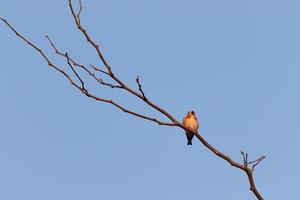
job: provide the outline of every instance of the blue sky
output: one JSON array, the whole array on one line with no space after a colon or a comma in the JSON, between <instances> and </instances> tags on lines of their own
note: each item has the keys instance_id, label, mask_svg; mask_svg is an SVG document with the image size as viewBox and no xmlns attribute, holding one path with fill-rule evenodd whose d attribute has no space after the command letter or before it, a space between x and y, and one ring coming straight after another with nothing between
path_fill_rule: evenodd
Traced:
<instances>
[{"instance_id":1,"label":"blue sky","mask_svg":"<svg viewBox=\"0 0 300 200\"><path fill-rule=\"evenodd\" d=\"M268 158L256 168L255 178L258 189L266 199L299 199L300 109L299 50L300 44L299 11L300 1L290 0L241 1L155 0L131 0L123 1L111 0L107 1L82 1L85 5L82 16L82 22L95 40L101 44L104 54L116 73L130 86L135 87L135 77L139 75L145 91L149 98L167 110L180 121L189 109L195 109L201 124L200 132L213 145L236 160L241 160L240 150L247 151L252 159L264 154ZM1 101L0 108L0 178L0 199L11 200L65 200L164 199L180 200L185 199L228 199L232 200L255 199L249 188L246 176L215 156L195 140L193 146L186 146L185 136L180 129L160 126L128 115L109 105L105 105L86 98L76 90L59 74L48 66L36 52L18 39L1 22L0 27L0 53L1 57L0 78ZM25 1L9 0L1 4L0 15L6 18L22 33L45 50L55 63L64 65L64 60L55 56L43 35L48 34L59 48L86 64L93 63L100 65L95 53L75 28L66 0L44 1L31 0ZM89 87L98 94L112 97L121 103L137 111L160 117L160 115L124 92L104 90L89 82Z\"/></svg>"}]
</instances>

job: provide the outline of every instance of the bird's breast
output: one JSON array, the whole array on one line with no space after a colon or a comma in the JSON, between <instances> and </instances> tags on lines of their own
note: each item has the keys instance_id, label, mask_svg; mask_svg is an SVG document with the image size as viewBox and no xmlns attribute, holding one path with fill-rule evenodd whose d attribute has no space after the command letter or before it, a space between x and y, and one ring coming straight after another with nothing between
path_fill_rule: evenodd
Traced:
<instances>
[{"instance_id":1,"label":"bird's breast","mask_svg":"<svg viewBox=\"0 0 300 200\"><path fill-rule=\"evenodd\" d=\"M198 121L193 118L187 118L189 119L185 119L183 122L183 125L187 128L194 131L198 131L197 130L199 126Z\"/></svg>"}]
</instances>

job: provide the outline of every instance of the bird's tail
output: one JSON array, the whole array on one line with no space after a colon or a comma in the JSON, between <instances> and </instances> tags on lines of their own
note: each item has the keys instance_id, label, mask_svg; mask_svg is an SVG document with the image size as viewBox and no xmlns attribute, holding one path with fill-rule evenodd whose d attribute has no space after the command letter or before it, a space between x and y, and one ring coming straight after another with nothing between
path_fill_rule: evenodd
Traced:
<instances>
[{"instance_id":1,"label":"bird's tail","mask_svg":"<svg viewBox=\"0 0 300 200\"><path fill-rule=\"evenodd\" d=\"M192 140L194 135L191 133L186 131L186 135L188 143L187 141L187 145L192 145Z\"/></svg>"}]
</instances>

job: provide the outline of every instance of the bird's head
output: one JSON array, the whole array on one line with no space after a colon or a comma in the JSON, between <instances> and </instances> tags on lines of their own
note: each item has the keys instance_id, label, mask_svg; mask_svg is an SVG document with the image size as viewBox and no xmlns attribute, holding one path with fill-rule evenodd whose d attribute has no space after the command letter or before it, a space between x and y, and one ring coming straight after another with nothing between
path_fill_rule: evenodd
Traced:
<instances>
[{"instance_id":1,"label":"bird's head","mask_svg":"<svg viewBox=\"0 0 300 200\"><path fill-rule=\"evenodd\" d=\"M192 110L193 111L189 111L187 114L187 116L196 116L196 112Z\"/></svg>"}]
</instances>

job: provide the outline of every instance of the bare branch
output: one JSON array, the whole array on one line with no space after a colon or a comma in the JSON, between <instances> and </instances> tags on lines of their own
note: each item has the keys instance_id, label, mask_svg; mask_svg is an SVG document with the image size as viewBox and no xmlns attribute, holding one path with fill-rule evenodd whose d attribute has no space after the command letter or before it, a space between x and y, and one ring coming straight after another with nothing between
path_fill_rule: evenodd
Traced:
<instances>
[{"instance_id":1,"label":"bare branch","mask_svg":"<svg viewBox=\"0 0 300 200\"><path fill-rule=\"evenodd\" d=\"M244 151L240 151L241 155L242 153L243 158L243 162L244 166L248 166L248 154L243 152Z\"/></svg>"},{"instance_id":2,"label":"bare branch","mask_svg":"<svg viewBox=\"0 0 300 200\"><path fill-rule=\"evenodd\" d=\"M90 65L94 70L105 74L109 76L111 75L105 71L100 69L100 68L93 66L95 65L90 64Z\"/></svg>"},{"instance_id":3,"label":"bare branch","mask_svg":"<svg viewBox=\"0 0 300 200\"><path fill-rule=\"evenodd\" d=\"M160 125L169 126L177 126L174 123L164 122L155 118L149 117L145 115L140 114L127 109L114 101L109 99L105 99L97 97L89 93L86 94L86 95L91 98L95 99L95 100L111 104L118 108L124 112L138 117L144 119L155 122L156 123Z\"/></svg>"},{"instance_id":4,"label":"bare branch","mask_svg":"<svg viewBox=\"0 0 300 200\"><path fill-rule=\"evenodd\" d=\"M81 13L83 8L82 3L82 2L83 1L79 0L79 3L80 7L77 15L76 16L79 22L80 23L81 23L80 18Z\"/></svg>"},{"instance_id":5,"label":"bare branch","mask_svg":"<svg viewBox=\"0 0 300 200\"><path fill-rule=\"evenodd\" d=\"M72 85L78 88L80 88L72 79L68 74L57 66L53 64L43 51L27 39L16 31L8 22L7 20L1 17L0 16L0 20L2 20L17 36L18 37L34 49L45 59L48 65L49 66L51 67L62 74L62 75L66 77Z\"/></svg>"},{"instance_id":6,"label":"bare branch","mask_svg":"<svg viewBox=\"0 0 300 200\"><path fill-rule=\"evenodd\" d=\"M242 150L241 153L243 157L244 166L246 167L250 165L252 165L251 169L252 169L253 172L255 168L264 158L265 160L266 156L262 156L255 160L251 161L248 162L248 154L243 152Z\"/></svg>"},{"instance_id":7,"label":"bare branch","mask_svg":"<svg viewBox=\"0 0 300 200\"><path fill-rule=\"evenodd\" d=\"M87 33L87 32L81 25L80 19L79 21L76 15L72 5L72 0L68 0L70 9L73 17L78 29L82 32L87 40L95 49L98 55L98 56L103 63L105 67L106 67L108 71L111 75L113 74L110 67L108 63L105 59L100 50L99 45L96 44Z\"/></svg>"},{"instance_id":8,"label":"bare branch","mask_svg":"<svg viewBox=\"0 0 300 200\"><path fill-rule=\"evenodd\" d=\"M164 115L168 118L175 124L180 124L172 115L165 110L158 106L154 103L148 99L144 99L143 95L140 94L129 87L118 78L116 77L108 63L104 57L99 47L99 45L94 42L91 38L87 31L86 31L78 20L75 13L74 8L73 10L72 0L68 0L71 13L78 29L80 30L87 40L93 47L96 51L98 56L108 71L110 77L116 81L122 88L126 90L130 93L139 98L149 105L150 106Z\"/></svg>"},{"instance_id":9,"label":"bare branch","mask_svg":"<svg viewBox=\"0 0 300 200\"><path fill-rule=\"evenodd\" d=\"M88 97L92 98L95 100L102 102L111 104L116 107L125 112L140 118L155 122L156 123L160 125L171 126L176 126L176 124L162 121L152 117L149 117L145 115L132 111L124 107L112 100L99 97L96 96L88 92L84 87L84 85L79 86L79 85L75 83L73 79L64 71L59 67L53 64L51 61L43 51L23 36L16 31L4 18L0 17L0 21L1 19L14 33L26 43L40 53L41 55L47 62L49 66L53 68L57 71L61 73L62 75L68 79L71 84L72 85L79 90ZM84 83L82 79L79 76L71 64L71 60L67 54L63 55L66 57L69 65L72 68L73 72L78 75L76 75L78 79L82 81L81 85L83 83Z\"/></svg>"},{"instance_id":10,"label":"bare branch","mask_svg":"<svg viewBox=\"0 0 300 200\"><path fill-rule=\"evenodd\" d=\"M68 56L60 51L54 44L54 43L50 38L50 37L46 35L47 36L45 36L50 43L53 48L54 49L56 54L66 58L72 65L82 68L88 75L92 76L94 80L95 80L102 85L104 85L113 88L122 88L121 86L112 84L110 83L105 82L103 79L99 78L97 78L95 74L90 71L89 69L82 64L77 63L75 60L68 55ZM93 68L95 69L94 66Z\"/></svg>"},{"instance_id":11,"label":"bare branch","mask_svg":"<svg viewBox=\"0 0 300 200\"><path fill-rule=\"evenodd\" d=\"M144 100L148 100L147 99L145 95L143 89L142 91L142 87L139 80L139 76L137 76L136 81L138 85L139 91L140 91L142 95Z\"/></svg>"},{"instance_id":12,"label":"bare branch","mask_svg":"<svg viewBox=\"0 0 300 200\"><path fill-rule=\"evenodd\" d=\"M205 140L198 132L194 132L191 130L186 128L181 124L177 124L178 127L182 127L181 128L194 134L204 146L205 146L213 153L217 156L223 159L228 162L231 166L235 167L245 172L248 178L249 183L250 185L250 189L254 194L257 198L259 200L263 200L263 198L256 188L253 176L253 171L247 166L248 164L245 165L245 162L248 158L248 155L245 154L241 152L243 154L244 154L244 162L243 164L241 164L233 160L228 156L227 155L222 153L219 151Z\"/></svg>"},{"instance_id":13,"label":"bare branch","mask_svg":"<svg viewBox=\"0 0 300 200\"><path fill-rule=\"evenodd\" d=\"M253 161L249 162L250 165L250 163L254 165L252 165L252 170L253 172L255 168L264 158L265 160L266 156L261 156L261 157Z\"/></svg>"},{"instance_id":14,"label":"bare branch","mask_svg":"<svg viewBox=\"0 0 300 200\"><path fill-rule=\"evenodd\" d=\"M70 67L75 74L77 78L78 78L81 83L82 90L86 92L87 92L87 91L84 86L84 82L83 81L77 73L76 70L75 70L70 62L70 60L68 56L68 54L66 51L65 56L67 60L67 62Z\"/></svg>"}]
</instances>

